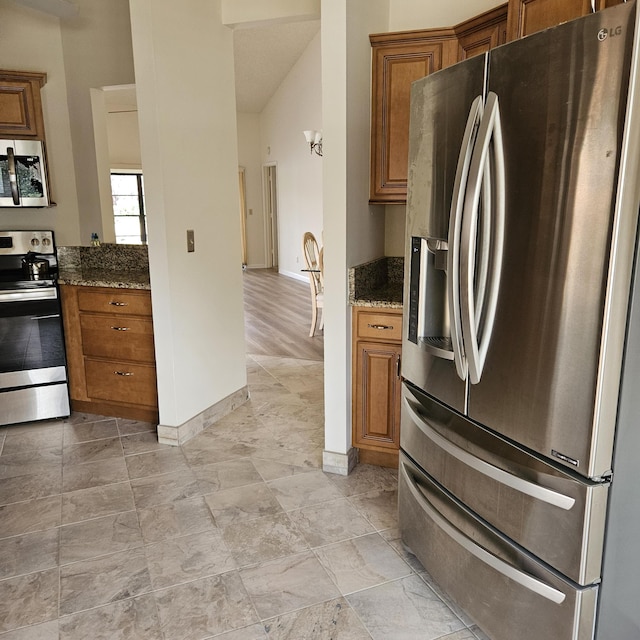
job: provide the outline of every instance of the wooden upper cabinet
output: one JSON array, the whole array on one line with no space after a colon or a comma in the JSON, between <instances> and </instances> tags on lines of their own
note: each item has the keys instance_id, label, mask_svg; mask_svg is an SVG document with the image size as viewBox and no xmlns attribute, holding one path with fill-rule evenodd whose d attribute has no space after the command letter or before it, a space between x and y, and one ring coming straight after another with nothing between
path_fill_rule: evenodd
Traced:
<instances>
[{"instance_id":1,"label":"wooden upper cabinet","mask_svg":"<svg viewBox=\"0 0 640 640\"><path fill-rule=\"evenodd\" d=\"M46 74L42 73L0 70L0 138L36 139L41 140L45 139L40 90L46 81Z\"/></svg>"},{"instance_id":2,"label":"wooden upper cabinet","mask_svg":"<svg viewBox=\"0 0 640 640\"><path fill-rule=\"evenodd\" d=\"M507 5L503 5L452 28L377 34L370 36L372 48L372 97L370 203L405 204L407 191L410 97L411 83L440 69L504 43L506 39Z\"/></svg>"},{"instance_id":3,"label":"wooden upper cabinet","mask_svg":"<svg viewBox=\"0 0 640 640\"><path fill-rule=\"evenodd\" d=\"M497 46L507 42L507 5L505 4L463 23L455 28L458 46L457 61L461 61L479 54L484 53Z\"/></svg>"},{"instance_id":4,"label":"wooden upper cabinet","mask_svg":"<svg viewBox=\"0 0 640 640\"><path fill-rule=\"evenodd\" d=\"M453 51L453 32L449 30L417 31L375 35L370 36L372 50L372 122L370 192L370 203L402 203L406 201L408 162L409 123L411 83L440 69L450 61Z\"/></svg>"},{"instance_id":5,"label":"wooden upper cabinet","mask_svg":"<svg viewBox=\"0 0 640 640\"><path fill-rule=\"evenodd\" d=\"M508 17L507 40L511 41L555 25L563 23L588 14L592 12L591 0L508 0ZM622 0L595 0L595 9L599 10L622 3Z\"/></svg>"},{"instance_id":6,"label":"wooden upper cabinet","mask_svg":"<svg viewBox=\"0 0 640 640\"><path fill-rule=\"evenodd\" d=\"M592 0L509 0L508 4L502 5L451 28L376 34L370 36L372 48L372 105L371 140L370 203L401 204L406 203L407 185L410 103L410 91L412 82L456 62L478 55L506 42L590 13ZM600 10L620 3L624 0L595 0L595 9Z\"/></svg>"}]
</instances>

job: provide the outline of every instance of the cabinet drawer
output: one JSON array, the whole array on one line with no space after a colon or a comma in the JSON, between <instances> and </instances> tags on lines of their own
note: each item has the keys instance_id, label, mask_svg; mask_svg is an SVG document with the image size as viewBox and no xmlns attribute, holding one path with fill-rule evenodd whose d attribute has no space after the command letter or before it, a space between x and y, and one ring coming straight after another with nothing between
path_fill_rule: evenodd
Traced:
<instances>
[{"instance_id":1,"label":"cabinet drawer","mask_svg":"<svg viewBox=\"0 0 640 640\"><path fill-rule=\"evenodd\" d=\"M112 359L151 363L155 362L153 331L153 324L151 319L136 317L118 316L120 317L92 315L82 313L80 319L83 350L85 355Z\"/></svg>"},{"instance_id":2,"label":"cabinet drawer","mask_svg":"<svg viewBox=\"0 0 640 640\"><path fill-rule=\"evenodd\" d=\"M358 338L373 339L388 341L396 341L400 342L402 337L402 314L376 311L358 311L356 329Z\"/></svg>"},{"instance_id":3,"label":"cabinet drawer","mask_svg":"<svg viewBox=\"0 0 640 640\"><path fill-rule=\"evenodd\" d=\"M85 358L85 369L87 394L89 398L122 403L150 406L157 406L157 395L155 367L151 365L137 364L126 364L115 361L102 361Z\"/></svg>"},{"instance_id":4,"label":"cabinet drawer","mask_svg":"<svg viewBox=\"0 0 640 640\"><path fill-rule=\"evenodd\" d=\"M88 290L87 288L78 289L78 304L80 311L85 311L123 315L136 315L151 316L151 307L150 292L144 291L113 289Z\"/></svg>"}]
</instances>

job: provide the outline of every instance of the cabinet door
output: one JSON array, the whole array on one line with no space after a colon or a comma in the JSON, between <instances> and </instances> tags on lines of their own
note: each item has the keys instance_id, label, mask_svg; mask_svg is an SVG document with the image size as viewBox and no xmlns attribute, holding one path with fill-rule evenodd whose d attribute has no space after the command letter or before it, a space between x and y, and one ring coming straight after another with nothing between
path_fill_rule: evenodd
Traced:
<instances>
[{"instance_id":1,"label":"cabinet door","mask_svg":"<svg viewBox=\"0 0 640 640\"><path fill-rule=\"evenodd\" d=\"M373 50L372 69L372 123L370 193L370 203L406 203L407 186L410 103L411 83L440 69L454 43L453 34L448 40L442 38L416 39L406 42L393 41L389 43L382 43L375 40L376 36L371 36Z\"/></svg>"},{"instance_id":2,"label":"cabinet door","mask_svg":"<svg viewBox=\"0 0 640 640\"><path fill-rule=\"evenodd\" d=\"M461 61L483 53L506 42L507 20L507 5L502 5L494 9L478 16L459 25L455 28L457 36L458 46L457 61Z\"/></svg>"},{"instance_id":3,"label":"cabinet door","mask_svg":"<svg viewBox=\"0 0 640 640\"><path fill-rule=\"evenodd\" d=\"M588 14L592 12L591 0L508 0L508 22L507 37L509 41L517 39L535 32ZM595 9L600 10L620 3L624 0L595 0Z\"/></svg>"},{"instance_id":4,"label":"cabinet door","mask_svg":"<svg viewBox=\"0 0 640 640\"><path fill-rule=\"evenodd\" d=\"M0 138L20 138L31 137L44 140L44 131L40 93L40 89L45 81L47 75L40 73L0 71Z\"/></svg>"},{"instance_id":5,"label":"cabinet door","mask_svg":"<svg viewBox=\"0 0 640 640\"><path fill-rule=\"evenodd\" d=\"M399 450L400 405L401 397L400 359L401 345L380 343L357 342L356 349L354 387L354 405L353 446L365 446L370 449L391 450Z\"/></svg>"}]
</instances>

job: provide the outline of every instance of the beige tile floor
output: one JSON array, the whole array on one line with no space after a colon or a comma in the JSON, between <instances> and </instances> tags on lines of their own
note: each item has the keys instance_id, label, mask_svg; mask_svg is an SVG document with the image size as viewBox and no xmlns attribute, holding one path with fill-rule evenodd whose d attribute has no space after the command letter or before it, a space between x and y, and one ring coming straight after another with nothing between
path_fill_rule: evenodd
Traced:
<instances>
[{"instance_id":1,"label":"beige tile floor","mask_svg":"<svg viewBox=\"0 0 640 640\"><path fill-rule=\"evenodd\" d=\"M0 640L104 639L197 640L214 637L223 640L436 640L474 640L487 637L443 597L414 557L402 550L396 527L396 472L362 464L348 478L321 472L323 437L323 362L255 356L247 358L251 401L179 449L157 444L153 424L76 413L67 420L0 428Z\"/></svg>"}]
</instances>

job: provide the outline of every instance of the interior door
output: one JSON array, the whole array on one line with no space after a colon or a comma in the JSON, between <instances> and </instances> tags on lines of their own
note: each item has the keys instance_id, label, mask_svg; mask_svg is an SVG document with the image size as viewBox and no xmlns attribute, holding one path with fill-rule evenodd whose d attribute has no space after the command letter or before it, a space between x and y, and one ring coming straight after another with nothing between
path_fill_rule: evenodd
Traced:
<instances>
[{"instance_id":1,"label":"interior door","mask_svg":"<svg viewBox=\"0 0 640 640\"><path fill-rule=\"evenodd\" d=\"M277 195L277 174L275 165L266 165L264 170L265 207L266 221L267 266L276 269L278 268L278 218Z\"/></svg>"},{"instance_id":2,"label":"interior door","mask_svg":"<svg viewBox=\"0 0 640 640\"><path fill-rule=\"evenodd\" d=\"M469 388L469 416L494 430L585 475L595 475L608 469L589 470L596 429L596 412L608 271L623 128L619 119L625 110L627 88L621 78L628 77L630 61L629 28L618 36L601 38L604 32L615 34L632 8L624 5L537 34L490 52L489 89L499 96L506 169L506 215L502 275L493 334L481 382Z\"/></svg>"}]
</instances>

